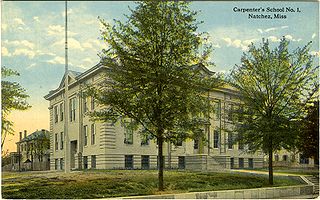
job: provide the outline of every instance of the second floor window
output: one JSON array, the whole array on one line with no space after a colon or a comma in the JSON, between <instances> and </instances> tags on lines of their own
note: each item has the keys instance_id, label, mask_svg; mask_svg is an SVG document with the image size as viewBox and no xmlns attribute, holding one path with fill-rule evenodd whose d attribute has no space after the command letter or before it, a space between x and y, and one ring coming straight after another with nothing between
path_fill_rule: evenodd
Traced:
<instances>
[{"instance_id":1,"label":"second floor window","mask_svg":"<svg viewBox=\"0 0 320 200\"><path fill-rule=\"evenodd\" d=\"M58 133L56 133L55 136L55 150L58 150Z\"/></svg>"},{"instance_id":2,"label":"second floor window","mask_svg":"<svg viewBox=\"0 0 320 200\"><path fill-rule=\"evenodd\" d=\"M95 137L96 133L94 132L96 132L95 129L95 124L91 124L91 145L94 145L95 143Z\"/></svg>"},{"instance_id":3,"label":"second floor window","mask_svg":"<svg viewBox=\"0 0 320 200\"><path fill-rule=\"evenodd\" d=\"M228 133L228 149L233 149L233 133Z\"/></svg>"},{"instance_id":4,"label":"second floor window","mask_svg":"<svg viewBox=\"0 0 320 200\"><path fill-rule=\"evenodd\" d=\"M63 121L64 113L64 107L62 102L59 106L60 117L60 121Z\"/></svg>"},{"instance_id":5,"label":"second floor window","mask_svg":"<svg viewBox=\"0 0 320 200\"><path fill-rule=\"evenodd\" d=\"M95 108L95 101L94 97L91 97L91 110L94 110Z\"/></svg>"},{"instance_id":6,"label":"second floor window","mask_svg":"<svg viewBox=\"0 0 320 200\"><path fill-rule=\"evenodd\" d=\"M86 112L88 111L88 108L87 105L88 107L87 102L87 97L84 97L83 100L83 111Z\"/></svg>"},{"instance_id":7,"label":"second floor window","mask_svg":"<svg viewBox=\"0 0 320 200\"><path fill-rule=\"evenodd\" d=\"M219 130L214 130L214 143L213 147L216 148L220 147L219 146Z\"/></svg>"},{"instance_id":8,"label":"second floor window","mask_svg":"<svg viewBox=\"0 0 320 200\"><path fill-rule=\"evenodd\" d=\"M218 120L220 119L221 111L221 101L220 100L216 102L215 103L215 110L214 108L215 115L215 119Z\"/></svg>"},{"instance_id":9,"label":"second floor window","mask_svg":"<svg viewBox=\"0 0 320 200\"><path fill-rule=\"evenodd\" d=\"M62 131L60 134L60 150L62 150L64 146L64 136Z\"/></svg>"},{"instance_id":10,"label":"second floor window","mask_svg":"<svg viewBox=\"0 0 320 200\"><path fill-rule=\"evenodd\" d=\"M124 143L127 144L133 144L133 131L132 129L128 127L130 122L130 119L126 119L128 120L124 120L123 127L124 125Z\"/></svg>"},{"instance_id":11,"label":"second floor window","mask_svg":"<svg viewBox=\"0 0 320 200\"><path fill-rule=\"evenodd\" d=\"M88 144L88 128L86 124L84 127L84 146L87 146Z\"/></svg>"},{"instance_id":12,"label":"second floor window","mask_svg":"<svg viewBox=\"0 0 320 200\"><path fill-rule=\"evenodd\" d=\"M73 99L70 99L69 103L70 117L70 121L75 121L76 113L76 98L71 98Z\"/></svg>"},{"instance_id":13,"label":"second floor window","mask_svg":"<svg viewBox=\"0 0 320 200\"><path fill-rule=\"evenodd\" d=\"M54 120L56 124L58 121L58 106L54 106Z\"/></svg>"}]
</instances>

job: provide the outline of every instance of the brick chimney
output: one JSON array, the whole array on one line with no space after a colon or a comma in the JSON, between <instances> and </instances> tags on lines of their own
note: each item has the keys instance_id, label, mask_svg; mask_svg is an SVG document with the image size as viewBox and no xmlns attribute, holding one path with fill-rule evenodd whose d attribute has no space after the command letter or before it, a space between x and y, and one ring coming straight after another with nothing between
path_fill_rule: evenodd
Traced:
<instances>
[{"instance_id":1,"label":"brick chimney","mask_svg":"<svg viewBox=\"0 0 320 200\"><path fill-rule=\"evenodd\" d=\"M26 138L27 134L27 130L24 130L24 138Z\"/></svg>"},{"instance_id":2,"label":"brick chimney","mask_svg":"<svg viewBox=\"0 0 320 200\"><path fill-rule=\"evenodd\" d=\"M22 132L19 132L19 141L23 140L22 139Z\"/></svg>"}]
</instances>

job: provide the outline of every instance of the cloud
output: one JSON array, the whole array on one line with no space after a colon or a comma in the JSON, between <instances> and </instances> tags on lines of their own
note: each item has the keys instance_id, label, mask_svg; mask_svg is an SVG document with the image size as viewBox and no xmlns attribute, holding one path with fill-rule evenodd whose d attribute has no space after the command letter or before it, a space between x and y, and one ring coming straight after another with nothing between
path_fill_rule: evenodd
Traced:
<instances>
[{"instance_id":1,"label":"cloud","mask_svg":"<svg viewBox=\"0 0 320 200\"><path fill-rule=\"evenodd\" d=\"M11 53L9 53L8 49L5 47L1 47L1 55L4 56L10 57L11 55Z\"/></svg>"},{"instance_id":2,"label":"cloud","mask_svg":"<svg viewBox=\"0 0 320 200\"><path fill-rule=\"evenodd\" d=\"M280 42L280 39L275 36L269 36L267 39L272 42Z\"/></svg>"},{"instance_id":3,"label":"cloud","mask_svg":"<svg viewBox=\"0 0 320 200\"><path fill-rule=\"evenodd\" d=\"M213 44L212 46L215 48L220 48L222 47L218 44Z\"/></svg>"},{"instance_id":4,"label":"cloud","mask_svg":"<svg viewBox=\"0 0 320 200\"><path fill-rule=\"evenodd\" d=\"M320 51L311 51L310 54L317 57L320 57Z\"/></svg>"},{"instance_id":5,"label":"cloud","mask_svg":"<svg viewBox=\"0 0 320 200\"><path fill-rule=\"evenodd\" d=\"M68 9L67 11L67 15L72 14L73 13L73 9ZM65 16L65 12L64 10L61 14L64 19Z\"/></svg>"},{"instance_id":6,"label":"cloud","mask_svg":"<svg viewBox=\"0 0 320 200\"><path fill-rule=\"evenodd\" d=\"M265 33L267 33L271 31L277 31L275 30L285 29L289 27L287 26L282 26L280 27L272 27L262 30L264 29L257 29L258 32L262 34Z\"/></svg>"},{"instance_id":7,"label":"cloud","mask_svg":"<svg viewBox=\"0 0 320 200\"><path fill-rule=\"evenodd\" d=\"M71 49L80 49L78 50L84 51L84 50L79 41L73 38L69 38L68 41L68 48ZM63 39L61 40L56 42L51 46L57 46L64 47L65 44L65 40Z\"/></svg>"},{"instance_id":8,"label":"cloud","mask_svg":"<svg viewBox=\"0 0 320 200\"><path fill-rule=\"evenodd\" d=\"M47 61L48 63L55 64L65 64L65 58L58 56L56 56L56 57L52 59Z\"/></svg>"},{"instance_id":9,"label":"cloud","mask_svg":"<svg viewBox=\"0 0 320 200\"><path fill-rule=\"evenodd\" d=\"M316 37L316 33L313 33L312 35L312 39L314 39Z\"/></svg>"},{"instance_id":10,"label":"cloud","mask_svg":"<svg viewBox=\"0 0 320 200\"><path fill-rule=\"evenodd\" d=\"M28 47L30 49L34 49L35 46L34 43L31 42L27 40L14 40L12 41L6 40L4 41L3 42L3 43L10 46L21 47L21 46Z\"/></svg>"},{"instance_id":11,"label":"cloud","mask_svg":"<svg viewBox=\"0 0 320 200\"><path fill-rule=\"evenodd\" d=\"M1 26L2 31L6 31L8 27L8 25L4 23L2 23Z\"/></svg>"},{"instance_id":12,"label":"cloud","mask_svg":"<svg viewBox=\"0 0 320 200\"><path fill-rule=\"evenodd\" d=\"M257 39L251 39L240 41L242 40L238 39L232 40L231 38L227 37L221 39L224 40L226 42L227 46L231 46L233 47L243 49L241 50L246 51L250 48L247 47L253 42L259 40Z\"/></svg>"},{"instance_id":13,"label":"cloud","mask_svg":"<svg viewBox=\"0 0 320 200\"><path fill-rule=\"evenodd\" d=\"M50 25L47 29L47 34L50 36L61 36L65 34L65 28L63 26L59 25ZM68 36L72 36L71 37L76 35L78 34L70 31L68 31Z\"/></svg>"},{"instance_id":14,"label":"cloud","mask_svg":"<svg viewBox=\"0 0 320 200\"><path fill-rule=\"evenodd\" d=\"M90 58L86 58L82 60L82 62L93 63L92 59Z\"/></svg>"},{"instance_id":15,"label":"cloud","mask_svg":"<svg viewBox=\"0 0 320 200\"><path fill-rule=\"evenodd\" d=\"M35 16L33 17L34 21L39 22L40 22L39 17L37 16Z\"/></svg>"},{"instance_id":16,"label":"cloud","mask_svg":"<svg viewBox=\"0 0 320 200\"><path fill-rule=\"evenodd\" d=\"M32 68L36 66L36 63L34 63L30 64L27 68L28 69Z\"/></svg>"},{"instance_id":17,"label":"cloud","mask_svg":"<svg viewBox=\"0 0 320 200\"><path fill-rule=\"evenodd\" d=\"M302 40L301 38L297 39L296 39L291 35L285 35L284 37L288 40L293 41L297 41L298 42Z\"/></svg>"},{"instance_id":18,"label":"cloud","mask_svg":"<svg viewBox=\"0 0 320 200\"><path fill-rule=\"evenodd\" d=\"M34 51L27 49L21 48L23 49L15 49L15 51L13 53L14 56L18 56L21 55L29 57L30 59L34 58L35 54L36 55Z\"/></svg>"},{"instance_id":19,"label":"cloud","mask_svg":"<svg viewBox=\"0 0 320 200\"><path fill-rule=\"evenodd\" d=\"M25 25L25 24L21 18L14 18L13 20L16 24L21 25Z\"/></svg>"}]
</instances>

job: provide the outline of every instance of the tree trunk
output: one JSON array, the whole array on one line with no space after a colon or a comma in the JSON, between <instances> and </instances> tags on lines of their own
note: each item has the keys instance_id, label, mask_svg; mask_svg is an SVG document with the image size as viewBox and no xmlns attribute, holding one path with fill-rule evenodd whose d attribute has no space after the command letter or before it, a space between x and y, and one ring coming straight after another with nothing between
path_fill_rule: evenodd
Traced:
<instances>
[{"instance_id":1,"label":"tree trunk","mask_svg":"<svg viewBox=\"0 0 320 200\"><path fill-rule=\"evenodd\" d=\"M269 184L272 185L273 185L273 162L272 158L273 152L271 147L269 147L269 151L268 153L269 157L268 161L269 165Z\"/></svg>"},{"instance_id":2,"label":"tree trunk","mask_svg":"<svg viewBox=\"0 0 320 200\"><path fill-rule=\"evenodd\" d=\"M164 190L163 175L164 164L163 161L164 161L163 158L163 139L162 137L158 137L158 153L159 165L158 178L159 184L158 189L159 191L163 191Z\"/></svg>"}]
</instances>

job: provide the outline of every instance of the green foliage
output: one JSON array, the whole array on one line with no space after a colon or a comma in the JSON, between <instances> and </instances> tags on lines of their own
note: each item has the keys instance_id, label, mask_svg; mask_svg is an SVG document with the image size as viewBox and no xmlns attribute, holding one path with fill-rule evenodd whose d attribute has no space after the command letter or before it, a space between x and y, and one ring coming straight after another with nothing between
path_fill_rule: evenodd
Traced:
<instances>
[{"instance_id":1,"label":"green foliage","mask_svg":"<svg viewBox=\"0 0 320 200\"><path fill-rule=\"evenodd\" d=\"M17 76L21 75L18 72L2 66L1 70L1 74L2 78L1 83L1 116L2 114L1 122L2 128L1 132L2 140L1 147L3 147L4 142L7 135L8 134L13 134L13 130L12 128L13 124L14 123L9 120L8 119L9 114L14 110L25 110L31 107L26 101L26 100L29 96L28 94L27 96L25 89L21 87L20 83L10 81L5 79L12 77L13 76Z\"/></svg>"},{"instance_id":2,"label":"green foliage","mask_svg":"<svg viewBox=\"0 0 320 200\"><path fill-rule=\"evenodd\" d=\"M304 116L304 106L308 100L316 90L317 80L317 71L318 67L313 67L313 58L309 53L310 43L302 48L298 48L291 53L288 51L289 43L284 37L280 42L279 46L272 50L270 49L268 41L263 40L261 47L250 46L248 53L244 53L241 60L242 64L234 68L232 72L230 81L234 87L238 89L243 109L239 114L242 116L242 122L238 123L235 129L241 135L237 139L247 144L254 151L261 149L265 152L269 154L276 150L292 147L297 137L297 121Z\"/></svg>"},{"instance_id":3,"label":"green foliage","mask_svg":"<svg viewBox=\"0 0 320 200\"><path fill-rule=\"evenodd\" d=\"M8 199L72 199L88 199L105 198L129 196L140 195L151 195L158 194L157 189L157 173L153 170L98 170L92 171L88 171L68 174L55 172L53 173L43 172L29 173L8 173L6 172L2 174L2 197ZM165 179L167 183L166 192L161 192L161 194L168 193L179 193L201 191L211 191L256 188L265 187L269 186L266 177L261 175L222 173L201 173L182 171L172 171L167 172ZM297 185L302 184L300 181L286 177L276 177L275 186Z\"/></svg>"},{"instance_id":4,"label":"green foliage","mask_svg":"<svg viewBox=\"0 0 320 200\"><path fill-rule=\"evenodd\" d=\"M315 159L315 164L319 164L319 101L315 101L313 102L307 106L307 115L304 119L300 121L300 130L297 141L297 145L300 152L302 152L305 157L309 157Z\"/></svg>"},{"instance_id":5,"label":"green foliage","mask_svg":"<svg viewBox=\"0 0 320 200\"><path fill-rule=\"evenodd\" d=\"M206 92L219 84L218 76L209 71L204 66L209 66L207 59L211 51L211 45L207 43L208 38L206 34L196 32L199 24L195 18L196 12L190 11L187 2L155 1L137 2L137 7L133 10L125 23L115 20L115 25L111 27L104 20L100 20L104 27L101 35L109 47L101 52L101 62L108 68L104 82L97 87L91 88L89 92L104 109L93 113L93 119L108 121L114 121L130 118L130 122L126 126L137 131L144 136L150 136L158 141L159 147L159 159L162 155L162 145L164 141L176 142L188 138L200 138L203 133L204 124L208 119L201 115L202 111L210 112L211 107ZM160 172L163 164L160 160Z\"/></svg>"}]
</instances>

